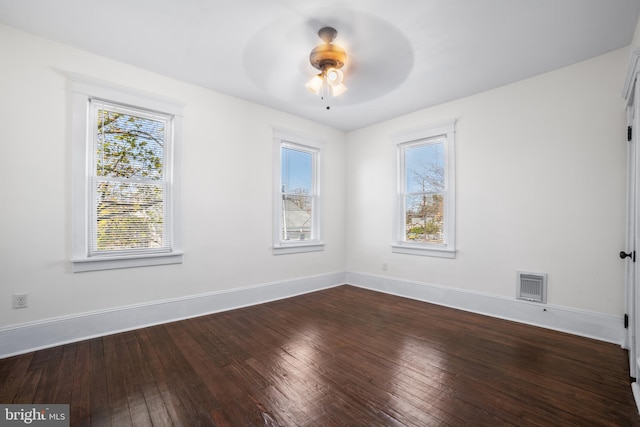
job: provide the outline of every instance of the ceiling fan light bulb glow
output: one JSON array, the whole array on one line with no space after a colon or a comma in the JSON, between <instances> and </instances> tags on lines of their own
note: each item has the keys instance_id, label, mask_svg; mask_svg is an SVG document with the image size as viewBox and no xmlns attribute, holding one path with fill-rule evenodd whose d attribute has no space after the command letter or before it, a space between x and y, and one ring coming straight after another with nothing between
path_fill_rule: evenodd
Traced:
<instances>
[{"instance_id":1,"label":"ceiling fan light bulb glow","mask_svg":"<svg viewBox=\"0 0 640 427\"><path fill-rule=\"evenodd\" d=\"M317 95L320 93L323 84L323 80L321 76L322 75L316 75L305 85L308 90L313 93Z\"/></svg>"},{"instance_id":2,"label":"ceiling fan light bulb glow","mask_svg":"<svg viewBox=\"0 0 640 427\"><path fill-rule=\"evenodd\" d=\"M327 81L327 83L333 87L341 85L341 84L343 80L343 74L341 70L332 67L332 68L327 69L326 73L325 73Z\"/></svg>"}]
</instances>

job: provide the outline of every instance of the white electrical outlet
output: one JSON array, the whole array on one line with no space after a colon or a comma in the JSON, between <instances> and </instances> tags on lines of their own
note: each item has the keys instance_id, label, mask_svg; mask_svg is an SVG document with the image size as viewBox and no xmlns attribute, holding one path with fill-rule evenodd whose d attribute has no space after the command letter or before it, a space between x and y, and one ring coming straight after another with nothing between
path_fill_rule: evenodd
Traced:
<instances>
[{"instance_id":1,"label":"white electrical outlet","mask_svg":"<svg viewBox=\"0 0 640 427\"><path fill-rule=\"evenodd\" d=\"M28 294L13 294L13 308L16 309L22 308L26 308L28 304Z\"/></svg>"},{"instance_id":2,"label":"white electrical outlet","mask_svg":"<svg viewBox=\"0 0 640 427\"><path fill-rule=\"evenodd\" d=\"M387 262L383 262L382 267L382 271L388 271L388 264Z\"/></svg>"}]
</instances>

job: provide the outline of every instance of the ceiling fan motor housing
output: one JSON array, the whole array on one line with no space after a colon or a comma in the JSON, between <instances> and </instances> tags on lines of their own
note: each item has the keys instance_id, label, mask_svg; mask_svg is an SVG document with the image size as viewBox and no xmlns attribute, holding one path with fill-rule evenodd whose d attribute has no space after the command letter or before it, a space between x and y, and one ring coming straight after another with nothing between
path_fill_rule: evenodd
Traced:
<instances>
[{"instance_id":1,"label":"ceiling fan motor housing","mask_svg":"<svg viewBox=\"0 0 640 427\"><path fill-rule=\"evenodd\" d=\"M323 70L328 67L333 67L339 69L343 67L346 60L346 52L341 47L331 44L324 44L316 47L311 51L309 59L311 64L316 68L320 70Z\"/></svg>"},{"instance_id":2,"label":"ceiling fan motor housing","mask_svg":"<svg viewBox=\"0 0 640 427\"><path fill-rule=\"evenodd\" d=\"M319 30L318 36L326 43L315 47L311 52L309 59L311 64L317 69L322 70L331 67L338 69L342 68L344 66L346 59L346 54L345 50L338 46L331 44L338 32L332 27L324 27Z\"/></svg>"}]
</instances>

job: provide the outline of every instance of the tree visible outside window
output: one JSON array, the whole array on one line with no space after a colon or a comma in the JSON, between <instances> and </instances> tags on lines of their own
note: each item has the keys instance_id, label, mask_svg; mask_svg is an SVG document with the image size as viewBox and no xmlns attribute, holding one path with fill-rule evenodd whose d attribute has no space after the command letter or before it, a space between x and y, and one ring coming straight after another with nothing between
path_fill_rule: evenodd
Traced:
<instances>
[{"instance_id":1,"label":"tree visible outside window","mask_svg":"<svg viewBox=\"0 0 640 427\"><path fill-rule=\"evenodd\" d=\"M183 255L181 246L180 203L182 106L169 100L78 76L73 79L72 168L72 266L75 272L180 263Z\"/></svg>"},{"instance_id":2,"label":"tree visible outside window","mask_svg":"<svg viewBox=\"0 0 640 427\"><path fill-rule=\"evenodd\" d=\"M170 235L167 228L170 223L169 213L166 208L167 190L165 183L165 147L167 143L168 127L171 123L169 117L151 115L140 110L134 111L113 105L97 102L93 102L92 109L95 119L93 130L95 153L95 167L93 179L94 198L92 202L93 217L91 226L92 234L91 252L95 254L109 251L158 250L170 246Z\"/></svg>"},{"instance_id":3,"label":"tree visible outside window","mask_svg":"<svg viewBox=\"0 0 640 427\"><path fill-rule=\"evenodd\" d=\"M444 240L443 227L445 181L444 176L444 167L445 163L443 142L439 140L405 148L405 239L411 241L442 244Z\"/></svg>"},{"instance_id":4,"label":"tree visible outside window","mask_svg":"<svg viewBox=\"0 0 640 427\"><path fill-rule=\"evenodd\" d=\"M434 126L403 133L394 137L398 152L398 187L396 211L395 242L392 246L392 252L453 258L455 254L455 220L454 121Z\"/></svg>"}]
</instances>

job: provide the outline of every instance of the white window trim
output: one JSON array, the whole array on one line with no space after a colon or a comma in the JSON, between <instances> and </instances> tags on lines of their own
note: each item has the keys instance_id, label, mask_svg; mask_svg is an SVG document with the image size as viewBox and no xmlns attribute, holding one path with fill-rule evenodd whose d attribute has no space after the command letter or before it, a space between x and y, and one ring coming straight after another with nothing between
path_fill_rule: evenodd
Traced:
<instances>
[{"instance_id":1,"label":"white window trim","mask_svg":"<svg viewBox=\"0 0 640 427\"><path fill-rule=\"evenodd\" d=\"M273 150L274 165L273 184L273 255L279 255L323 251L325 244L323 240L323 199L322 195L323 169L323 159L324 141L305 135L280 128L273 127L273 133L274 137ZM280 191L281 171L281 145L286 143L315 151L316 189L316 200L313 213L313 221L314 239L306 241L292 241L286 242L281 240L280 220L282 213L282 207Z\"/></svg>"},{"instance_id":2,"label":"white window trim","mask_svg":"<svg viewBox=\"0 0 640 427\"><path fill-rule=\"evenodd\" d=\"M182 112L183 106L173 101L78 75L70 75L72 95L72 127L71 131L72 155L72 272L78 272L182 263L183 258L181 220L181 165L182 129L183 123ZM157 112L173 116L173 131L171 148L172 166L170 170L172 221L172 247L169 252L108 256L89 256L89 204L90 190L88 186L88 165L92 147L90 134L89 101L92 97L110 102Z\"/></svg>"},{"instance_id":3,"label":"white window trim","mask_svg":"<svg viewBox=\"0 0 640 427\"><path fill-rule=\"evenodd\" d=\"M398 133L391 136L396 152L396 178L397 182L395 200L392 252L396 253L445 258L455 258L456 253L455 242L455 200L455 120L449 120L444 122L438 123L422 128ZM446 140L445 145L445 185L446 193L444 210L445 242L441 244L419 243L405 241L404 206L402 194L404 185L404 167L402 153L403 147L417 143L422 140L430 139L443 136Z\"/></svg>"}]
</instances>

